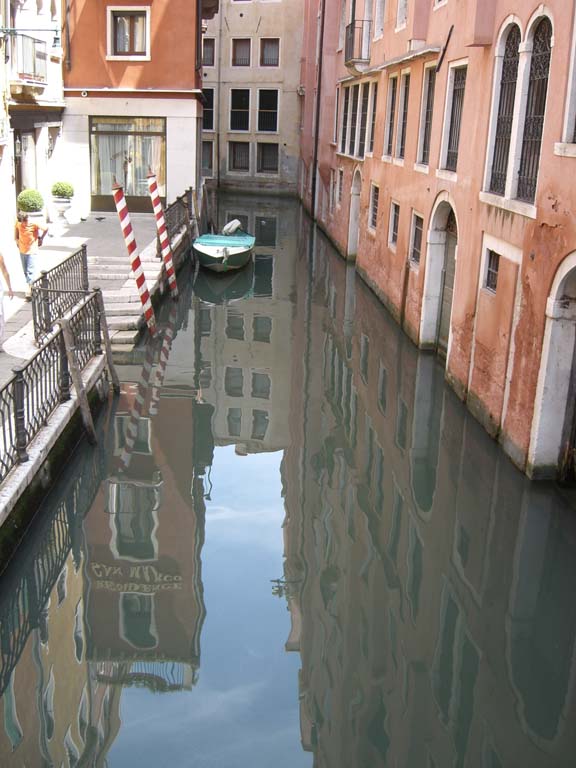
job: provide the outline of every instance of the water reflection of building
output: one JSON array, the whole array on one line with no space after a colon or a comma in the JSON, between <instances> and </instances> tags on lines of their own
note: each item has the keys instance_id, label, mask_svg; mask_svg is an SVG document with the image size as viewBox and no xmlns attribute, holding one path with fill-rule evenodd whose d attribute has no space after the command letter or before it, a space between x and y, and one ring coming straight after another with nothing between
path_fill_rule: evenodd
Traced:
<instances>
[{"instance_id":1,"label":"water reflection of building","mask_svg":"<svg viewBox=\"0 0 576 768\"><path fill-rule=\"evenodd\" d=\"M254 202L227 197L220 204L220 226L232 219L240 219L245 230L256 233L256 245L253 272L243 270L243 274L215 277L222 284L226 281L231 289L219 297L207 294L210 277L202 273L199 277L196 289L196 321L198 325L197 353L195 362L202 399L214 407L213 428L216 445L235 444L238 453L280 450L289 442L289 410L292 357L292 330L294 279L294 250L296 246L296 213L292 204L277 201L269 208L260 201ZM247 276L252 276L251 283L246 283L242 301L234 302L235 286Z\"/></svg>"},{"instance_id":2,"label":"water reflection of building","mask_svg":"<svg viewBox=\"0 0 576 768\"><path fill-rule=\"evenodd\" d=\"M293 426L294 442L288 449L282 466L286 491L285 570L292 624L287 650L299 650L302 745L315 753L315 766L493 766L516 765L541 768L571 765L576 748L576 734L569 725L575 714L576 609L570 594L576 575L573 557L574 524L563 517L563 504L551 489L536 490L521 477L442 383L442 371L404 339L371 294L359 285L353 301L345 263L329 257L327 243L321 237L311 263L301 258L297 316L311 318L307 333L295 333L293 391L301 394L302 424ZM352 326L347 310L355 306Z\"/></svg>"},{"instance_id":3,"label":"water reflection of building","mask_svg":"<svg viewBox=\"0 0 576 768\"><path fill-rule=\"evenodd\" d=\"M158 358L158 347L150 347L144 363L123 369L123 379L135 383L126 385L117 405L111 431L113 467L85 524L87 558L85 603L88 626L88 655L98 681L120 685L141 685L160 692L189 688L196 682L200 660L200 635L205 615L201 570L201 552L204 539L204 504L194 455L196 394L191 382L185 387L171 381L172 351L163 368ZM161 329L174 339L186 323L190 297L184 294Z\"/></svg>"},{"instance_id":4,"label":"water reflection of building","mask_svg":"<svg viewBox=\"0 0 576 768\"><path fill-rule=\"evenodd\" d=\"M86 764L103 766L108 749L118 730L118 698L112 689L95 681L86 658L86 631L84 619L84 579L82 545L82 523L103 477L103 457L100 443L99 449L82 451L75 459L66 482L58 486L41 509L18 554L2 576L0 588L0 635L1 639L0 702L0 760L1 766Z\"/></svg>"}]
</instances>

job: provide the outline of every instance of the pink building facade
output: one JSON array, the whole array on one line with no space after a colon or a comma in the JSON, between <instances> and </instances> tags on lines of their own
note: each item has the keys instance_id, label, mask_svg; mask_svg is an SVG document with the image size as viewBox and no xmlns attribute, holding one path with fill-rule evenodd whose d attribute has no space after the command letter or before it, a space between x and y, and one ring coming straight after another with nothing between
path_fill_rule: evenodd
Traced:
<instances>
[{"instance_id":1,"label":"pink building facade","mask_svg":"<svg viewBox=\"0 0 576 768\"><path fill-rule=\"evenodd\" d=\"M447 379L486 429L499 440L514 462L534 478L574 473L575 422L574 403L576 316L576 190L571 176L576 169L576 33L574 0L520 3L507 0L344 0L323 10L320 0L308 0L304 50L311 54L302 64L303 103L300 196L341 252L348 258L418 346L436 351L445 362Z\"/></svg>"}]
</instances>

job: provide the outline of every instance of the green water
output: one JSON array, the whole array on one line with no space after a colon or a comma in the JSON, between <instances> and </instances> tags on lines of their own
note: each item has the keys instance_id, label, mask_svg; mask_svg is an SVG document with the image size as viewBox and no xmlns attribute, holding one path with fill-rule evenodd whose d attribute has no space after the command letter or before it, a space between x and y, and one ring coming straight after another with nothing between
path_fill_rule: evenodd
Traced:
<instances>
[{"instance_id":1,"label":"green water","mask_svg":"<svg viewBox=\"0 0 576 768\"><path fill-rule=\"evenodd\" d=\"M0 766L192 766L200 768L449 768L570 768L576 764L576 513L571 492L526 481L444 384L444 370L433 355L419 353L368 290L292 201L221 199L220 222L237 217L257 239L255 263L232 276L180 274L181 301L161 308L159 341L138 351L131 365L119 366L123 394L106 404L99 418L97 448L82 444L62 474L0 581Z\"/></svg>"}]
</instances>

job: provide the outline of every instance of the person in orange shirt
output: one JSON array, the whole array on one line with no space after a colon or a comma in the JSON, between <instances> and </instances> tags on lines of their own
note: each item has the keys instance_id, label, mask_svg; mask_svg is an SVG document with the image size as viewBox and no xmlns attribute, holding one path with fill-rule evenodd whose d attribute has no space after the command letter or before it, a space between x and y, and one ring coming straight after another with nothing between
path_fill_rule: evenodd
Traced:
<instances>
[{"instance_id":1,"label":"person in orange shirt","mask_svg":"<svg viewBox=\"0 0 576 768\"><path fill-rule=\"evenodd\" d=\"M46 228L30 222L28 214L20 214L15 226L15 240L18 247L27 284L29 285L35 280L37 269L37 255L39 246L42 245L43 238L48 230Z\"/></svg>"}]
</instances>

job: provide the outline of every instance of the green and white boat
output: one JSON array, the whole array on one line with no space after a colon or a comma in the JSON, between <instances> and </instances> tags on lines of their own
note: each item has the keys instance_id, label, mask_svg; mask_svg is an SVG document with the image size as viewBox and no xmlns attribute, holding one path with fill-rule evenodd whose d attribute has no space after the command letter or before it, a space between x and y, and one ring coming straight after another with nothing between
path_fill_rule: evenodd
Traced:
<instances>
[{"instance_id":1,"label":"green and white boat","mask_svg":"<svg viewBox=\"0 0 576 768\"><path fill-rule=\"evenodd\" d=\"M244 267L252 258L255 241L255 237L241 230L241 223L236 219L226 225L221 234L204 234L195 239L193 243L193 249L199 260L200 265L215 272L226 272Z\"/></svg>"}]
</instances>

